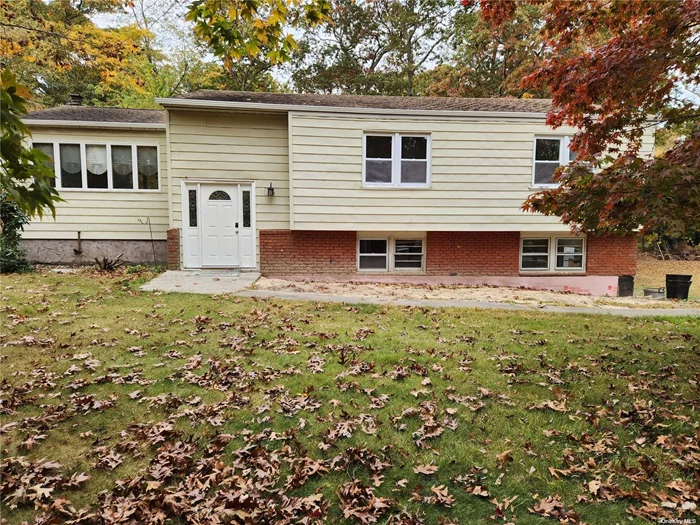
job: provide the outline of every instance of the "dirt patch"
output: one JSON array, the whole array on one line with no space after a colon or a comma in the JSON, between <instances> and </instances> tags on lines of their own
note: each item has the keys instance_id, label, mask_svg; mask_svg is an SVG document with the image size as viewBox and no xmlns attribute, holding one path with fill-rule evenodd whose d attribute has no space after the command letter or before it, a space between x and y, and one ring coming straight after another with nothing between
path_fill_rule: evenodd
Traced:
<instances>
[{"instance_id":1,"label":"dirt patch","mask_svg":"<svg viewBox=\"0 0 700 525\"><path fill-rule=\"evenodd\" d=\"M675 274L692 275L693 284L691 286L689 296L690 299L700 300L700 261L681 261L677 260L665 261L658 260L648 255L639 255L637 274L635 280L635 290L640 296L644 287L665 287L665 278L666 274Z\"/></svg>"},{"instance_id":2,"label":"dirt patch","mask_svg":"<svg viewBox=\"0 0 700 525\"><path fill-rule=\"evenodd\" d=\"M457 285L427 285L399 283L334 282L294 281L261 277L254 285L253 289L264 290L350 296L407 299L453 300L472 301L498 302L539 306L591 306L607 308L623 307L628 308L672 308L697 306L698 302L676 302L638 297L628 298L594 297L569 293L501 287Z\"/></svg>"}]
</instances>

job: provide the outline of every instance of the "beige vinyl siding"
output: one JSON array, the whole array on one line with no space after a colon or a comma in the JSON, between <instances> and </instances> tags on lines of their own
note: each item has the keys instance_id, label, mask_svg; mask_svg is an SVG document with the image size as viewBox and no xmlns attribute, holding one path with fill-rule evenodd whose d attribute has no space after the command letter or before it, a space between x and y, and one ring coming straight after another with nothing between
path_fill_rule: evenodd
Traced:
<instances>
[{"instance_id":1,"label":"beige vinyl siding","mask_svg":"<svg viewBox=\"0 0 700 525\"><path fill-rule=\"evenodd\" d=\"M55 221L51 216L33 220L25 229L23 239L76 239L79 230L83 240L150 240L149 225L140 223L150 219L154 240L165 240L168 226L167 173L167 150L164 130L120 130L116 129L60 127L52 128L35 126L32 130L32 142L101 143L159 145L160 161L160 191L100 190L79 190L61 189L60 196L67 202L57 203Z\"/></svg>"},{"instance_id":2,"label":"beige vinyl siding","mask_svg":"<svg viewBox=\"0 0 700 525\"><path fill-rule=\"evenodd\" d=\"M171 191L173 218L173 227L182 228L182 214L181 191L183 181L256 182L256 229L289 229L289 183L287 115L262 115L225 112L208 112L169 110L171 177ZM267 188L271 182L275 187L275 197L267 197Z\"/></svg>"},{"instance_id":3,"label":"beige vinyl siding","mask_svg":"<svg viewBox=\"0 0 700 525\"><path fill-rule=\"evenodd\" d=\"M430 118L319 114L299 113L290 113L292 173L292 228L301 230L430 231L567 231L566 227L555 218L521 212L520 206L532 191L533 149L535 136L571 136L575 130L565 128L554 131L537 119ZM364 132L430 133L432 146L430 188L367 188L362 185L363 157L363 136ZM645 150L652 151L653 137L651 133L645 140Z\"/></svg>"}]
</instances>

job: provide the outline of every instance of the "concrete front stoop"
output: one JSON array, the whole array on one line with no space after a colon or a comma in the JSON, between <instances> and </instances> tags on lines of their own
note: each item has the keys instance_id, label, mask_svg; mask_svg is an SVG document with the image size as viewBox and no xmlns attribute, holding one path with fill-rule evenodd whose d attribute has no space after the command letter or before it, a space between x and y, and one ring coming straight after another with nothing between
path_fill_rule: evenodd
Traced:
<instances>
[{"instance_id":1,"label":"concrete front stoop","mask_svg":"<svg viewBox=\"0 0 700 525\"><path fill-rule=\"evenodd\" d=\"M242 272L238 270L215 270L170 270L165 272L149 282L141 286L141 290L152 291L209 294L231 294L240 292L250 287L261 275L256 272Z\"/></svg>"}]
</instances>

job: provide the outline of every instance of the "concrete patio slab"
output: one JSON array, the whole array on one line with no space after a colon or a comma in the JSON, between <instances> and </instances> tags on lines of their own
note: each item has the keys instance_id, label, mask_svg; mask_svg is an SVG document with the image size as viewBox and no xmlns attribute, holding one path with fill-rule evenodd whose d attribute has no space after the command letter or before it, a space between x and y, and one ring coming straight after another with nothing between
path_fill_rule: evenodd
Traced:
<instances>
[{"instance_id":1,"label":"concrete patio slab","mask_svg":"<svg viewBox=\"0 0 700 525\"><path fill-rule=\"evenodd\" d=\"M167 271L149 282L141 286L141 290L148 291L176 292L183 293L214 294L233 294L249 288L261 275L257 272L242 272L227 270L196 270L194 271Z\"/></svg>"}]
</instances>

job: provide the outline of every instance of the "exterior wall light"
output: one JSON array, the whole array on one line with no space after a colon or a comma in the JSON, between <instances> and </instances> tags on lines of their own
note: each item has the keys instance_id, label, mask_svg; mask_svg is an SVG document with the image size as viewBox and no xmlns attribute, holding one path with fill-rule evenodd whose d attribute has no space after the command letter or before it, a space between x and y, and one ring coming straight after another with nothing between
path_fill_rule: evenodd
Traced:
<instances>
[{"instance_id":1,"label":"exterior wall light","mask_svg":"<svg viewBox=\"0 0 700 525\"><path fill-rule=\"evenodd\" d=\"M267 189L267 195L271 197L275 195L275 189L272 184L271 182L269 186Z\"/></svg>"}]
</instances>

